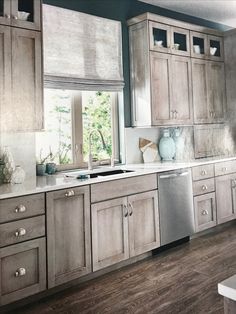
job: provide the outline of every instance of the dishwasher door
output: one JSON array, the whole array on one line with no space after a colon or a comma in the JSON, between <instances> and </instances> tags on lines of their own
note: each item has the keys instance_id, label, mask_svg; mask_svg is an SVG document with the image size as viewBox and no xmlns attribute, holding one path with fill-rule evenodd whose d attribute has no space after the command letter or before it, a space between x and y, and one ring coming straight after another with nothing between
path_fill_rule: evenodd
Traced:
<instances>
[{"instance_id":1,"label":"dishwasher door","mask_svg":"<svg viewBox=\"0 0 236 314\"><path fill-rule=\"evenodd\" d=\"M161 245L164 245L175 241L190 235L194 233L195 229L194 218L193 197L192 190L192 184L191 171L188 169L173 171L161 174L158 177L159 208L160 214L160 229L161 237L160 235Z\"/></svg>"}]
</instances>

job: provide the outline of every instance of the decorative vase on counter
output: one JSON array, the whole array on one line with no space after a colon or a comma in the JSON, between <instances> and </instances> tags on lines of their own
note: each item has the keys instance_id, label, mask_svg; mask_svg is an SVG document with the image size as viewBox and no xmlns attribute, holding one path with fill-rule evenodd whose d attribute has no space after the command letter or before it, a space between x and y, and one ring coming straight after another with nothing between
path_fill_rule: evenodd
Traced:
<instances>
[{"instance_id":1,"label":"decorative vase on counter","mask_svg":"<svg viewBox=\"0 0 236 314\"><path fill-rule=\"evenodd\" d=\"M11 181L12 183L17 184L22 184L24 182L25 178L25 172L21 166L17 165L15 169L12 174Z\"/></svg>"},{"instance_id":2,"label":"decorative vase on counter","mask_svg":"<svg viewBox=\"0 0 236 314\"><path fill-rule=\"evenodd\" d=\"M9 183L11 182L11 178L14 170L15 170L15 165L12 154L11 153L8 147L5 147L3 155L3 159L4 165L3 173L4 177L3 182L5 183Z\"/></svg>"},{"instance_id":3,"label":"decorative vase on counter","mask_svg":"<svg viewBox=\"0 0 236 314\"><path fill-rule=\"evenodd\" d=\"M44 164L36 164L36 175L38 176L42 176L46 175L46 165Z\"/></svg>"},{"instance_id":4,"label":"decorative vase on counter","mask_svg":"<svg viewBox=\"0 0 236 314\"><path fill-rule=\"evenodd\" d=\"M164 129L163 132L163 134L160 140L159 145L159 152L160 156L163 161L172 161L175 156L176 149L174 140L173 139L170 135L169 129Z\"/></svg>"}]
</instances>

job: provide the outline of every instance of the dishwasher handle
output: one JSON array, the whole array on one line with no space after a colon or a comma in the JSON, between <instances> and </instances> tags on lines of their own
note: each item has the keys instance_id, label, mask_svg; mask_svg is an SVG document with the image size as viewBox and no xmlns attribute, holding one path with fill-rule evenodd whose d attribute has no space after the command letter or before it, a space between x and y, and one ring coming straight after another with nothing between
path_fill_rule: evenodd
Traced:
<instances>
[{"instance_id":1,"label":"dishwasher handle","mask_svg":"<svg viewBox=\"0 0 236 314\"><path fill-rule=\"evenodd\" d=\"M189 172L184 172L182 173L177 173L165 175L160 175L159 178L162 179L173 178L181 176L185 176L189 174Z\"/></svg>"}]
</instances>

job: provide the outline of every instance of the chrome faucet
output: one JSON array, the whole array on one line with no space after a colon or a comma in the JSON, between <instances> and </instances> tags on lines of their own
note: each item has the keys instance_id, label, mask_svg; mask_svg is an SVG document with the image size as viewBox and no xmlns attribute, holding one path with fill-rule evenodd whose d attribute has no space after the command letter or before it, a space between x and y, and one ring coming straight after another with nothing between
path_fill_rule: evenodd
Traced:
<instances>
[{"instance_id":1,"label":"chrome faucet","mask_svg":"<svg viewBox=\"0 0 236 314\"><path fill-rule=\"evenodd\" d=\"M92 151L92 145L91 141L92 139L92 135L97 132L98 132L99 136L100 135L103 147L103 149L106 149L106 146L105 141L103 135L101 131L97 129L94 129L90 131L89 136L89 148L88 165L88 170L92 170L93 168L92 164L93 160Z\"/></svg>"}]
</instances>

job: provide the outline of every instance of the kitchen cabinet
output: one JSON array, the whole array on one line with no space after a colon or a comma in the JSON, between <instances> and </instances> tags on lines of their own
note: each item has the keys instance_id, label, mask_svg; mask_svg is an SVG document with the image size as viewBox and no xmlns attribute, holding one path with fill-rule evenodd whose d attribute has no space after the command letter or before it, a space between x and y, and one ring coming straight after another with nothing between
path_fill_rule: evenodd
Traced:
<instances>
[{"instance_id":1,"label":"kitchen cabinet","mask_svg":"<svg viewBox=\"0 0 236 314\"><path fill-rule=\"evenodd\" d=\"M232 174L216 177L216 191L217 211L217 223L219 224L232 220L236 218L236 173Z\"/></svg>"},{"instance_id":2,"label":"kitchen cabinet","mask_svg":"<svg viewBox=\"0 0 236 314\"><path fill-rule=\"evenodd\" d=\"M216 211L215 198L215 194L214 192L212 193L208 193L194 197L195 218L195 226L196 232L197 232L216 226Z\"/></svg>"},{"instance_id":3,"label":"kitchen cabinet","mask_svg":"<svg viewBox=\"0 0 236 314\"><path fill-rule=\"evenodd\" d=\"M204 60L196 59L192 59L192 83L193 97L194 119L194 123L200 124L205 123L219 123L224 122L225 114L225 106L226 108L225 99L226 99L225 92L225 88L224 63L220 62L213 62Z\"/></svg>"},{"instance_id":4,"label":"kitchen cabinet","mask_svg":"<svg viewBox=\"0 0 236 314\"><path fill-rule=\"evenodd\" d=\"M191 56L191 57L209 60L216 61L222 61L224 60L223 47L223 37L211 35L209 35L202 33L191 31L190 34Z\"/></svg>"},{"instance_id":5,"label":"kitchen cabinet","mask_svg":"<svg viewBox=\"0 0 236 314\"><path fill-rule=\"evenodd\" d=\"M166 54L151 52L150 55L151 79L151 95L152 117L152 125L173 124L187 124L192 122L192 106L191 83L191 64L189 58L178 56L173 56ZM181 77L181 80L178 78Z\"/></svg>"},{"instance_id":6,"label":"kitchen cabinet","mask_svg":"<svg viewBox=\"0 0 236 314\"><path fill-rule=\"evenodd\" d=\"M92 204L91 208L92 218L92 239L93 271L98 270L129 258L151 250L160 246L159 227L158 205L157 202L157 190L155 190L129 196Z\"/></svg>"},{"instance_id":7,"label":"kitchen cabinet","mask_svg":"<svg viewBox=\"0 0 236 314\"><path fill-rule=\"evenodd\" d=\"M1 47L1 53L5 53L3 49L6 48L9 53L6 59L1 59L1 67L4 71L8 70L6 79L2 73L1 88L5 96L1 105L1 129L3 132L14 131L33 131L42 130L43 126L43 117L42 78L41 32L28 30L17 28L12 28L4 27L4 33L1 34L4 40L1 44L5 46Z\"/></svg>"},{"instance_id":8,"label":"kitchen cabinet","mask_svg":"<svg viewBox=\"0 0 236 314\"><path fill-rule=\"evenodd\" d=\"M0 290L0 305L4 305L42 291L46 289L46 249L45 238L38 239L10 246L5 247L0 249L0 277L1 281Z\"/></svg>"},{"instance_id":9,"label":"kitchen cabinet","mask_svg":"<svg viewBox=\"0 0 236 314\"><path fill-rule=\"evenodd\" d=\"M9 25L22 28L37 30L41 30L41 0L0 0L0 24Z\"/></svg>"},{"instance_id":10,"label":"kitchen cabinet","mask_svg":"<svg viewBox=\"0 0 236 314\"><path fill-rule=\"evenodd\" d=\"M48 287L51 288L82 276L91 272L91 245L90 222L90 212L89 189L88 185L72 189L48 192L46 196L47 212L47 239L48 261Z\"/></svg>"}]
</instances>

